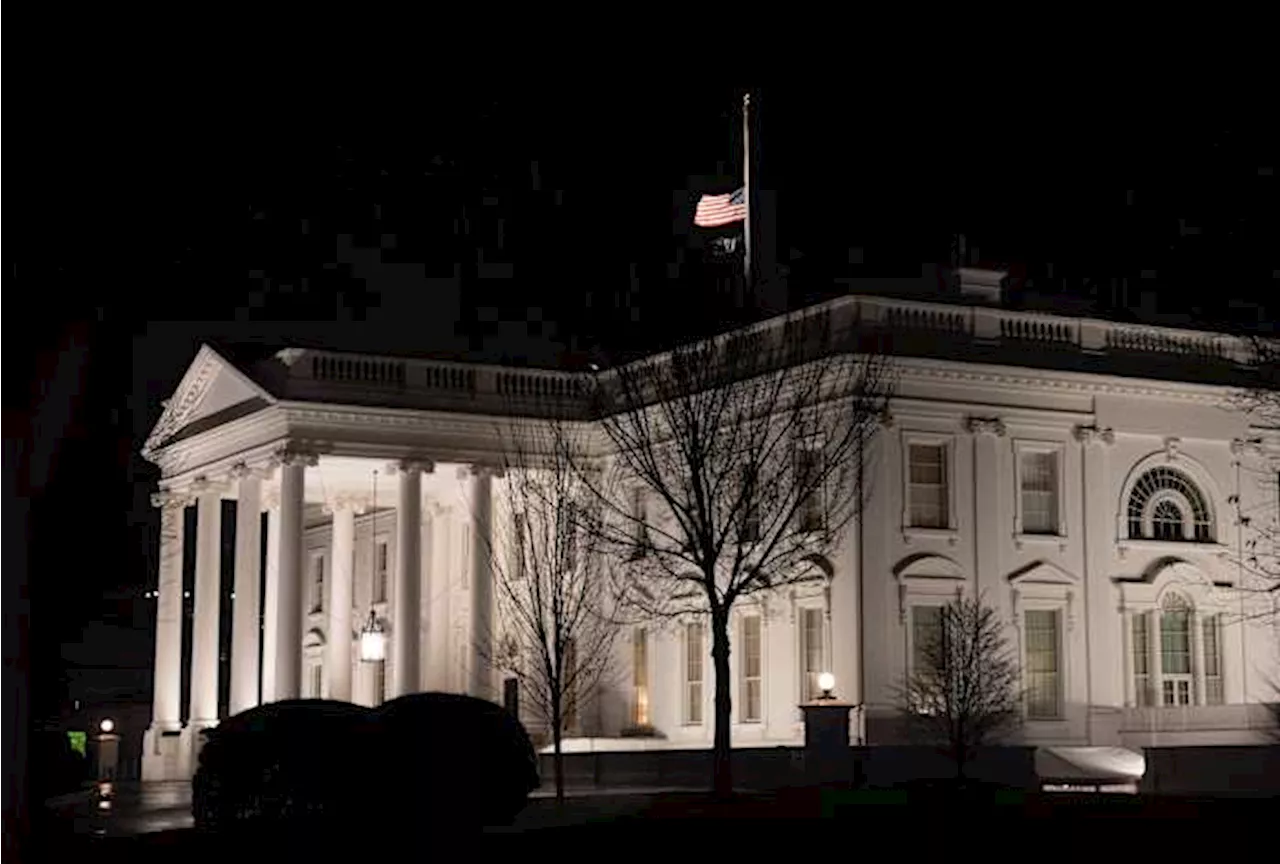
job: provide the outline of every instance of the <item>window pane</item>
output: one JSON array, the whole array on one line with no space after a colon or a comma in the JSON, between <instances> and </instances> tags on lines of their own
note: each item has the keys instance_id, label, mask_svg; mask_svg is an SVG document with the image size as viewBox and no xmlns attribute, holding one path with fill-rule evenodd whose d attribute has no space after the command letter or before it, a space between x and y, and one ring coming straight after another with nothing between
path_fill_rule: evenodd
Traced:
<instances>
[{"instance_id":1,"label":"window pane","mask_svg":"<svg viewBox=\"0 0 1280 864\"><path fill-rule=\"evenodd\" d=\"M686 688L685 721L690 724L702 723L703 644L702 624L697 622L686 624Z\"/></svg>"},{"instance_id":2,"label":"window pane","mask_svg":"<svg viewBox=\"0 0 1280 864\"><path fill-rule=\"evenodd\" d=\"M1059 648L1058 613L1053 610L1027 610L1026 615L1027 661L1028 717L1049 718L1059 716Z\"/></svg>"},{"instance_id":3,"label":"window pane","mask_svg":"<svg viewBox=\"0 0 1280 864\"><path fill-rule=\"evenodd\" d=\"M802 618L801 645L803 666L802 691L802 698L807 701L816 699L821 693L818 683L819 676L823 670L824 641L823 623L824 611L820 609L804 609Z\"/></svg>"},{"instance_id":4,"label":"window pane","mask_svg":"<svg viewBox=\"0 0 1280 864\"><path fill-rule=\"evenodd\" d=\"M741 699L741 716L743 721L752 722L760 719L761 667L761 619L757 616L744 617L742 626L743 638L743 656L742 663L743 675Z\"/></svg>"},{"instance_id":5,"label":"window pane","mask_svg":"<svg viewBox=\"0 0 1280 864\"><path fill-rule=\"evenodd\" d=\"M1184 609L1161 613L1161 639L1162 659L1161 670L1164 675L1191 674L1190 648L1189 615Z\"/></svg>"},{"instance_id":6,"label":"window pane","mask_svg":"<svg viewBox=\"0 0 1280 864\"><path fill-rule=\"evenodd\" d=\"M634 690L633 703L633 723L637 725L649 725L649 703L647 633L646 628L638 628L634 631L633 640L633 684Z\"/></svg>"},{"instance_id":7,"label":"window pane","mask_svg":"<svg viewBox=\"0 0 1280 864\"><path fill-rule=\"evenodd\" d=\"M929 647L935 645L941 634L941 608L936 606L917 606L912 608L912 639L913 645L912 672L929 672Z\"/></svg>"},{"instance_id":8,"label":"window pane","mask_svg":"<svg viewBox=\"0 0 1280 864\"><path fill-rule=\"evenodd\" d=\"M1204 618L1203 635L1203 642L1205 673L1205 702L1211 705L1219 705L1224 703L1219 616L1214 615Z\"/></svg>"},{"instance_id":9,"label":"window pane","mask_svg":"<svg viewBox=\"0 0 1280 864\"><path fill-rule=\"evenodd\" d=\"M1057 502L1057 456L1053 453L1030 453L1023 453L1021 471L1022 525L1025 533L1058 533Z\"/></svg>"},{"instance_id":10,"label":"window pane","mask_svg":"<svg viewBox=\"0 0 1280 864\"><path fill-rule=\"evenodd\" d=\"M946 468L944 447L940 445L909 445L909 470L908 487L910 524L915 527L948 528Z\"/></svg>"},{"instance_id":11,"label":"window pane","mask_svg":"<svg viewBox=\"0 0 1280 864\"><path fill-rule=\"evenodd\" d=\"M1135 695L1136 704L1141 707L1151 706L1153 700L1150 690L1149 659L1150 647L1148 625L1148 616L1144 614L1135 614L1132 620L1132 643Z\"/></svg>"}]
</instances>

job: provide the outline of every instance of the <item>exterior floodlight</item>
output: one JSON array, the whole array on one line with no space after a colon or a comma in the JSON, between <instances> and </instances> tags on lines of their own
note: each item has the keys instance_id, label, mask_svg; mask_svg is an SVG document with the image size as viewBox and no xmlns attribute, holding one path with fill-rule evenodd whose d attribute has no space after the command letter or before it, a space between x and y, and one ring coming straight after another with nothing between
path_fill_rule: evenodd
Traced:
<instances>
[{"instance_id":1,"label":"exterior floodlight","mask_svg":"<svg viewBox=\"0 0 1280 864\"><path fill-rule=\"evenodd\" d=\"M384 629L375 612L371 610L367 621L360 633L360 648L361 660L365 662L377 662L385 659L385 651L386 641Z\"/></svg>"},{"instance_id":2,"label":"exterior floodlight","mask_svg":"<svg viewBox=\"0 0 1280 864\"><path fill-rule=\"evenodd\" d=\"M110 718L105 718L100 722L99 726L101 733L109 733L113 732L115 725L114 721Z\"/></svg>"},{"instance_id":3,"label":"exterior floodlight","mask_svg":"<svg viewBox=\"0 0 1280 864\"><path fill-rule=\"evenodd\" d=\"M818 677L818 684L822 692L821 699L834 699L833 692L835 684L835 679L833 674L829 672L823 672Z\"/></svg>"}]
</instances>

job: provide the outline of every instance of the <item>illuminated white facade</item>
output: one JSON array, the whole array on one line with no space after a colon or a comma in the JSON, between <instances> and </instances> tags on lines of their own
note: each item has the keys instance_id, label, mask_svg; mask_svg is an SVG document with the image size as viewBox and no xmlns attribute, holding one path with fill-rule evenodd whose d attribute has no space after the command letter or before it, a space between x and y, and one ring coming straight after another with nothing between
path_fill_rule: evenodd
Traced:
<instances>
[{"instance_id":1,"label":"illuminated white facade","mask_svg":"<svg viewBox=\"0 0 1280 864\"><path fill-rule=\"evenodd\" d=\"M1256 526L1275 523L1280 436L1229 405L1230 386L1177 381L1170 368L1237 370L1245 348L1226 336L1004 310L849 296L825 304L836 317L854 315L894 337L898 388L866 459L871 503L828 556L829 587L798 588L737 609L733 629L734 742L743 746L802 742L799 703L813 696L817 673L833 672L838 696L854 704L853 737L870 744L895 740L893 689L909 668L914 635L929 624L929 609L961 592L979 593L1002 614L1028 690L1024 740L1043 745L1167 745L1260 742L1280 669L1274 623L1248 589L1245 512ZM146 456L161 467L162 525L153 721L144 743L145 779L190 776L199 731L219 720L219 501L238 500L229 674L231 713L275 699L321 696L367 704L421 689L466 692L500 701L515 695L485 665L477 634L493 632L494 604L488 542L504 529L499 420L533 423L552 415L590 424L581 375L290 349L243 369L207 346L199 351L147 445ZM578 710L572 734L609 749L711 745L714 710L710 632L690 621L619 634L617 675ZM182 544L195 546L189 704L182 706ZM359 631L372 612L387 630L386 662L360 662ZM183 537L182 507L198 508L197 529ZM652 726L659 737L618 737L634 726Z\"/></svg>"}]
</instances>

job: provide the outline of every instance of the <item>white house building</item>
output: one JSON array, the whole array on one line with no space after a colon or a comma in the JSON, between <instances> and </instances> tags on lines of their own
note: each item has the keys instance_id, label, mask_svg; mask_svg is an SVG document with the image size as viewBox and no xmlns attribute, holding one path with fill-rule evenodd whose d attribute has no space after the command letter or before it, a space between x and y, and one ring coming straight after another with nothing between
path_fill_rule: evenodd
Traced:
<instances>
[{"instance_id":1,"label":"white house building","mask_svg":"<svg viewBox=\"0 0 1280 864\"><path fill-rule=\"evenodd\" d=\"M898 385L866 461L871 500L823 564L828 583L739 605L731 634L735 746L794 744L804 739L798 705L814 696L818 672L833 672L838 696L853 704L852 735L869 745L896 740L894 687L910 669L915 641L957 590L982 596L1005 620L1026 688L1024 740L1040 745L1146 746L1261 742L1280 678L1277 632L1246 564L1250 531L1276 523L1280 435L1230 403L1247 347L1231 336L1014 311L990 303L944 304L850 294L824 304L834 317L856 317L892 340ZM494 599L488 544L502 525L502 449L494 418L565 418L592 425L582 375L297 349L243 364L207 346L200 349L146 445L145 455L163 471L155 503L162 508L153 720L144 742L144 779L190 777L200 731L219 721L220 502L236 500L229 712L287 698L322 696L371 705L404 693L436 689L516 702L519 694L487 666L479 634L493 633ZM709 628L687 622L635 629L618 639L621 676L574 713L571 734L604 747L710 747L714 710ZM195 544L189 698L183 706L183 544ZM385 661L361 662L358 636L372 614L388 635ZM618 738L628 726L652 726L658 738ZM183 537L184 507L197 509L196 530Z\"/></svg>"}]
</instances>

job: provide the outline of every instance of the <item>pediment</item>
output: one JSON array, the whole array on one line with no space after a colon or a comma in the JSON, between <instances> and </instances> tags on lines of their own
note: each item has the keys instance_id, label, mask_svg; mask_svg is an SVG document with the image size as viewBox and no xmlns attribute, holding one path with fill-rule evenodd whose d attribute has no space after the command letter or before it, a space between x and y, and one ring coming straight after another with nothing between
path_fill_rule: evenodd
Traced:
<instances>
[{"instance_id":1,"label":"pediment","mask_svg":"<svg viewBox=\"0 0 1280 864\"><path fill-rule=\"evenodd\" d=\"M151 453L183 434L193 434L197 431L254 411L275 401L271 395L208 345L203 345L167 403L161 417L149 436L143 450L144 455Z\"/></svg>"},{"instance_id":2,"label":"pediment","mask_svg":"<svg viewBox=\"0 0 1280 864\"><path fill-rule=\"evenodd\" d=\"M943 579L962 580L966 578L963 570L956 562L944 556L924 553L905 558L894 570L897 579Z\"/></svg>"},{"instance_id":3,"label":"pediment","mask_svg":"<svg viewBox=\"0 0 1280 864\"><path fill-rule=\"evenodd\" d=\"M1038 584L1061 585L1076 585L1080 580L1069 572L1050 562L1041 560L1033 563L1011 573L1007 579L1012 585Z\"/></svg>"}]
</instances>

